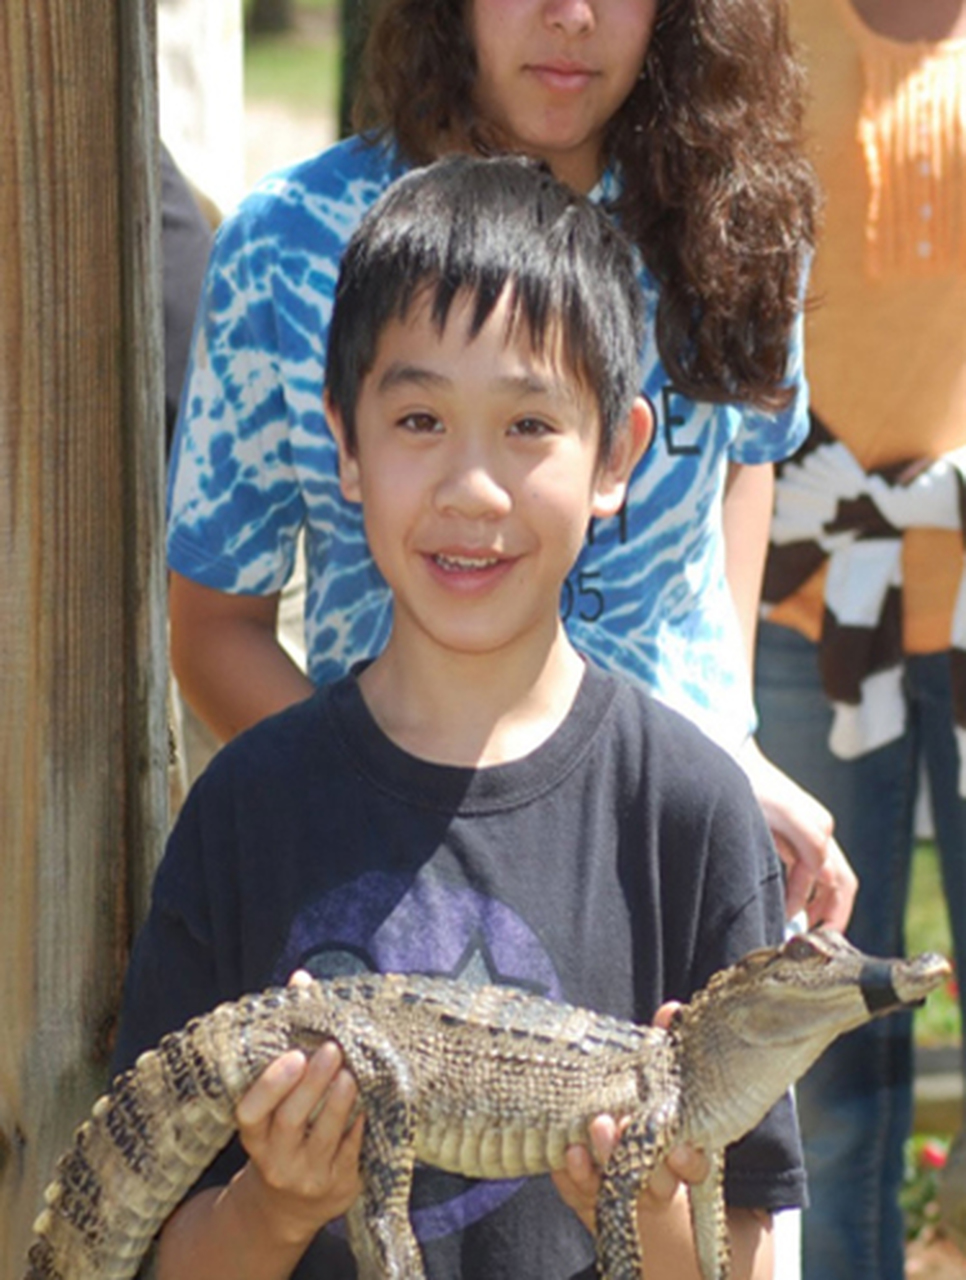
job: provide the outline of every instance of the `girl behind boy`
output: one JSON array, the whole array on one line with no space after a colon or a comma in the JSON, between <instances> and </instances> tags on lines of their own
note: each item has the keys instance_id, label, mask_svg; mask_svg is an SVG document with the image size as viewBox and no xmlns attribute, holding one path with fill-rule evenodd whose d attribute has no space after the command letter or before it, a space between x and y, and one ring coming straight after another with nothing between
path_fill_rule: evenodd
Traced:
<instances>
[{"instance_id":1,"label":"girl behind boy","mask_svg":"<svg viewBox=\"0 0 966 1280\"><path fill-rule=\"evenodd\" d=\"M809 914L843 925L854 886L829 835L828 815L756 756L748 672L770 504L771 462L793 451L807 427L796 322L815 205L811 174L799 155L799 77L786 34L782 5L755 0L385 0L368 52L367 132L265 182L222 229L214 254L174 458L170 494L171 636L174 668L187 699L222 739L303 696L383 645L392 616L386 589L366 550L361 520L338 492L336 450L321 413L325 340L338 261L358 218L400 173L447 151L516 150L546 160L557 176L612 210L638 246L645 311L643 390L658 420L655 442L633 479L626 507L617 518L596 522L562 593L562 611L573 641L600 663L634 676L750 763L776 836L790 840L797 863L788 891L791 911L810 897ZM275 638L279 593L291 572L300 531L305 534L307 677L293 664Z\"/></svg>"}]
</instances>

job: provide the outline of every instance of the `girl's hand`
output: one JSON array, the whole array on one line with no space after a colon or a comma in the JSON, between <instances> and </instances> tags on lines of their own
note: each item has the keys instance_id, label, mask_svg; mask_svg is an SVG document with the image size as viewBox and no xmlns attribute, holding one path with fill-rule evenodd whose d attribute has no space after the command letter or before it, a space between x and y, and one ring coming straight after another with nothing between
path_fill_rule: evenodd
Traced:
<instances>
[{"instance_id":1,"label":"girl's hand","mask_svg":"<svg viewBox=\"0 0 966 1280\"><path fill-rule=\"evenodd\" d=\"M786 868L786 915L790 919L804 909L811 927L823 923L843 932L849 920L858 886L857 878L834 837L832 816L822 804L764 756L754 739L749 739L739 757L765 816L778 852Z\"/></svg>"},{"instance_id":2,"label":"girl's hand","mask_svg":"<svg viewBox=\"0 0 966 1280\"><path fill-rule=\"evenodd\" d=\"M328 1042L308 1059L299 1051L288 1052L272 1063L244 1096L236 1110L240 1139L249 1157L250 1192L261 1207L275 1237L282 1244L307 1244L322 1226L347 1211L362 1188L358 1170L364 1117L351 1118L359 1096L353 1078L343 1065L342 1053L334 1042Z\"/></svg>"}]
</instances>

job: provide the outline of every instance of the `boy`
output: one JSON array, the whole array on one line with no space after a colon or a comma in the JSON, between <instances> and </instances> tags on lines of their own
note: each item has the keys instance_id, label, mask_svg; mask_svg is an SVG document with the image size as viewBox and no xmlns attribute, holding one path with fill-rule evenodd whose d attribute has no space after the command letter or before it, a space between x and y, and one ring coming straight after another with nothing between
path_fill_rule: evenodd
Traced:
<instances>
[{"instance_id":1,"label":"boy","mask_svg":"<svg viewBox=\"0 0 966 1280\"><path fill-rule=\"evenodd\" d=\"M457 158L406 176L385 195L357 231L343 260L329 340L327 411L339 448L342 493L362 506L367 540L394 598L390 640L374 661L230 743L194 788L172 836L129 978L117 1065L198 1011L306 968L321 977L356 970L406 970L509 983L643 1023L749 949L782 936L781 874L755 801L738 769L697 731L635 687L584 663L560 624L560 592L591 520L619 517L629 475L650 439L651 413L636 395L642 315L632 253L606 216L528 161ZM353 1277L349 1248L332 1223L356 1195L361 1119L345 1131L355 1091L331 1044L306 1063L298 1053L279 1058L239 1105L240 1135L161 1233L161 1277ZM481 1184L418 1170L411 1211L431 1277L591 1277L594 1171L586 1151L574 1149L555 1178ZM801 1203L802 1175L793 1116L787 1099L730 1155L727 1184L737 1277L770 1276L769 1210ZM697 1276L679 1178L704 1173L699 1155L680 1152L641 1198L639 1217L649 1275ZM602 1156L614 1142L613 1125L602 1116L593 1133Z\"/></svg>"}]
</instances>

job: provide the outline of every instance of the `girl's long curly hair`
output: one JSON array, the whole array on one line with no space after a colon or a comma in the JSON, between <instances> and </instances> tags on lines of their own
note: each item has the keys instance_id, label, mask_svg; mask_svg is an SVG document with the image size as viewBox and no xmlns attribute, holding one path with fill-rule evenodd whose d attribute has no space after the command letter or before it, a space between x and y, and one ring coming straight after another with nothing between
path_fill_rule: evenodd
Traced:
<instances>
[{"instance_id":1,"label":"girl's long curly hair","mask_svg":"<svg viewBox=\"0 0 966 1280\"><path fill-rule=\"evenodd\" d=\"M784 0L658 0L657 17L640 79L609 124L605 159L619 166L623 188L615 211L660 285L656 335L662 359L677 389L699 400L748 402L770 410L787 404L790 393L784 384L790 331L800 306L804 261L814 241L818 189L802 149L803 74L790 42ZM355 120L360 129L393 136L411 163L428 164L444 146L469 145L482 152L501 149L501 142L473 112L475 57L465 21L466 0L384 0L369 35Z\"/></svg>"}]
</instances>

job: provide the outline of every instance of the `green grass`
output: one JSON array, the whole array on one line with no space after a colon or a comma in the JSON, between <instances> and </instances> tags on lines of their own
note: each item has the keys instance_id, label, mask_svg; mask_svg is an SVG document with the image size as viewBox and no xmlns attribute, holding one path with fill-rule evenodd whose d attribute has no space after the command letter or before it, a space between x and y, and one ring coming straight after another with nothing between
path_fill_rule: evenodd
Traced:
<instances>
[{"instance_id":1,"label":"green grass","mask_svg":"<svg viewBox=\"0 0 966 1280\"><path fill-rule=\"evenodd\" d=\"M937 854L932 843L922 842L917 848L913 863L906 927L907 952L935 951L951 957L951 939ZM937 1194L942 1165L951 1135L916 1133L907 1141L905 1179L901 1199L909 1239L936 1228L939 1221ZM950 984L931 995L914 1016L914 1031L917 1042L924 1046L958 1044L961 1036L961 1020L954 987Z\"/></svg>"},{"instance_id":2,"label":"green grass","mask_svg":"<svg viewBox=\"0 0 966 1280\"><path fill-rule=\"evenodd\" d=\"M310 114L323 110L334 112L337 106L339 86L339 62L337 45L322 46L300 42L295 36L272 36L246 41L244 68L246 98L276 102L298 113Z\"/></svg>"},{"instance_id":3,"label":"green grass","mask_svg":"<svg viewBox=\"0 0 966 1280\"><path fill-rule=\"evenodd\" d=\"M952 956L950 933L936 850L930 842L921 842L915 854L906 925L908 952L933 951ZM961 1020L954 986L950 984L931 995L924 1006L917 1010L915 1016L915 1033L918 1043L930 1045L958 1043L961 1033Z\"/></svg>"},{"instance_id":4,"label":"green grass","mask_svg":"<svg viewBox=\"0 0 966 1280\"><path fill-rule=\"evenodd\" d=\"M339 0L299 0L296 9L305 9L331 15L334 21L338 18L339 10ZM247 22L252 6L252 0L244 0L244 14Z\"/></svg>"},{"instance_id":5,"label":"green grass","mask_svg":"<svg viewBox=\"0 0 966 1280\"><path fill-rule=\"evenodd\" d=\"M246 36L244 55L245 96L256 101L272 101L297 113L312 114L322 110L333 113L337 110L340 76L340 46L336 17L338 0L300 0L299 9L332 14L331 34L322 33L309 37L303 29L276 35Z\"/></svg>"}]
</instances>

